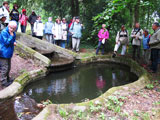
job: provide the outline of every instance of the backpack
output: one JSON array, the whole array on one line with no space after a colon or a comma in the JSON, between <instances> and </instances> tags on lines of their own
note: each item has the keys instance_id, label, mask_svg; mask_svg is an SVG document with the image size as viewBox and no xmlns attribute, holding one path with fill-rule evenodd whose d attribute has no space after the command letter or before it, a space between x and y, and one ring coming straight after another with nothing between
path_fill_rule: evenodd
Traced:
<instances>
[{"instance_id":1,"label":"backpack","mask_svg":"<svg viewBox=\"0 0 160 120\"><path fill-rule=\"evenodd\" d=\"M0 6L0 10L1 8L4 13L4 9L3 6Z\"/></svg>"},{"instance_id":2,"label":"backpack","mask_svg":"<svg viewBox=\"0 0 160 120\"><path fill-rule=\"evenodd\" d=\"M121 36L120 34L122 31L119 32L119 37L128 37L128 32L129 31L125 30L126 34L126 36Z\"/></svg>"}]
</instances>

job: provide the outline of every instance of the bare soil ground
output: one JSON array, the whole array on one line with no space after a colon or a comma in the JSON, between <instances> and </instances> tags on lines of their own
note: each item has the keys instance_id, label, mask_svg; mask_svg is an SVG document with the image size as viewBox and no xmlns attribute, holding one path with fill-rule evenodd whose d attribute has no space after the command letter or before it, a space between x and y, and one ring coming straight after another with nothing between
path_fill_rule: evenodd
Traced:
<instances>
[{"instance_id":1,"label":"bare soil ground","mask_svg":"<svg viewBox=\"0 0 160 120\"><path fill-rule=\"evenodd\" d=\"M18 55L14 54L11 61L11 68L10 75L11 79L15 79L17 77L21 74L25 72L31 71L34 70L41 68L40 67L34 63L32 59L25 59L21 57ZM2 86L0 84L0 90L2 90Z\"/></svg>"}]
</instances>

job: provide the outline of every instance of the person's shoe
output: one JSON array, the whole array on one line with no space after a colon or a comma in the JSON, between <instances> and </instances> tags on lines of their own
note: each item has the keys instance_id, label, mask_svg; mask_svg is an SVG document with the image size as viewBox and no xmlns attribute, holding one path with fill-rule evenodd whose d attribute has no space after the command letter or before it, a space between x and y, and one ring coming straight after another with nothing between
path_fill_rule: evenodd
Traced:
<instances>
[{"instance_id":1,"label":"person's shoe","mask_svg":"<svg viewBox=\"0 0 160 120\"><path fill-rule=\"evenodd\" d=\"M7 87L11 84L9 82L7 82L1 85L4 87Z\"/></svg>"},{"instance_id":2,"label":"person's shoe","mask_svg":"<svg viewBox=\"0 0 160 120\"><path fill-rule=\"evenodd\" d=\"M112 58L115 58L116 57L116 53L114 52L112 56Z\"/></svg>"},{"instance_id":3,"label":"person's shoe","mask_svg":"<svg viewBox=\"0 0 160 120\"><path fill-rule=\"evenodd\" d=\"M9 79L8 83L12 84L14 80L13 79Z\"/></svg>"}]
</instances>

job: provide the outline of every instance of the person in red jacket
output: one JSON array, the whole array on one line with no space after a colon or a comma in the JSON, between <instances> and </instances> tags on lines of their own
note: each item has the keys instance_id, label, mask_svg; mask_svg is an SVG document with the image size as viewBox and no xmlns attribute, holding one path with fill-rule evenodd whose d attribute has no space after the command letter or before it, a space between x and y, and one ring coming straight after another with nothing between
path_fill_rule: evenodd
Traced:
<instances>
[{"instance_id":1,"label":"person in red jacket","mask_svg":"<svg viewBox=\"0 0 160 120\"><path fill-rule=\"evenodd\" d=\"M22 14L20 14L19 19L19 21L21 25L21 32L24 33L26 32L26 30L28 18L26 14L26 9L22 9Z\"/></svg>"}]
</instances>

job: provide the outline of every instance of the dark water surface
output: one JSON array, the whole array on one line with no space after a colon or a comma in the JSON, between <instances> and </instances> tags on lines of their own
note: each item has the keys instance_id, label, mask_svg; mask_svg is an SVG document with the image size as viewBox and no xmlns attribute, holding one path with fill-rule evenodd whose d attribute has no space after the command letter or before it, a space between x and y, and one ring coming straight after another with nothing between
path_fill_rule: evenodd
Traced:
<instances>
[{"instance_id":1,"label":"dark water surface","mask_svg":"<svg viewBox=\"0 0 160 120\"><path fill-rule=\"evenodd\" d=\"M114 86L118 86L130 83L136 81L138 78L135 74L131 73L129 67L123 66L125 65L109 64L101 64L97 63L99 64L91 64L83 66L73 68L73 69L62 72L57 73L53 73L38 81L27 86L24 93L25 94L29 96L38 102L44 101L48 99L52 101L54 103L75 103L84 101L86 99L93 99L99 96L110 88Z\"/></svg>"}]
</instances>

